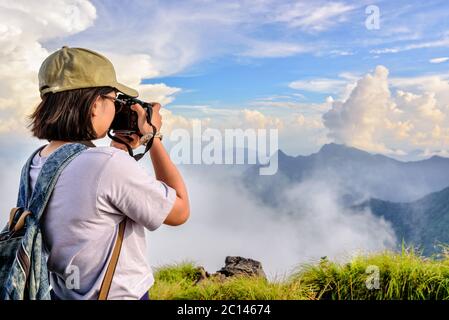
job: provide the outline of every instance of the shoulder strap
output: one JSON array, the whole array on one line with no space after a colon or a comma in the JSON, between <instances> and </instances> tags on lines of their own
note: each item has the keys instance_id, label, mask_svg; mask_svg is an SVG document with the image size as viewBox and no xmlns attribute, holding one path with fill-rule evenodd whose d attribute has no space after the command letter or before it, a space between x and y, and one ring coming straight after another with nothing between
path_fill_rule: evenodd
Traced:
<instances>
[{"instance_id":1,"label":"shoulder strap","mask_svg":"<svg viewBox=\"0 0 449 320\"><path fill-rule=\"evenodd\" d=\"M32 161L37 153L41 151L46 145L42 145L37 149L33 152L26 162L21 171L20 184L16 206L17 207L28 208L31 197L30 191L29 172ZM75 151L75 156L87 147L97 147L90 141L77 141L69 145L79 145L75 150L71 149L70 151ZM58 153L58 160L60 160L60 164L63 164L64 160L68 160L63 156L69 156L70 154L59 152L62 150L55 150L49 157L46 162L50 161L50 157L56 158L54 153ZM68 147L67 145L63 145L60 149Z\"/></svg>"},{"instance_id":2,"label":"shoulder strap","mask_svg":"<svg viewBox=\"0 0 449 320\"><path fill-rule=\"evenodd\" d=\"M34 151L28 159L22 168L21 173L19 190L17 202L16 207L28 208L28 202L30 197L30 193L29 172L31 163L36 154L42 150L45 146L45 144Z\"/></svg>"},{"instance_id":3,"label":"shoulder strap","mask_svg":"<svg viewBox=\"0 0 449 320\"><path fill-rule=\"evenodd\" d=\"M98 300L106 300L108 296L113 277L119 257L123 240L126 223L126 217L119 225L119 230L116 242L115 243L111 259L107 268L99 293Z\"/></svg>"},{"instance_id":4,"label":"shoulder strap","mask_svg":"<svg viewBox=\"0 0 449 320\"><path fill-rule=\"evenodd\" d=\"M50 198L54 188L60 175L66 166L83 151L89 147L79 143L69 143L62 146L51 154L50 155L41 168L32 193L29 199L27 199L27 205L25 208L33 213L32 218L37 224L39 222ZM28 180L29 176L29 166L26 171L28 172L26 179Z\"/></svg>"}]
</instances>

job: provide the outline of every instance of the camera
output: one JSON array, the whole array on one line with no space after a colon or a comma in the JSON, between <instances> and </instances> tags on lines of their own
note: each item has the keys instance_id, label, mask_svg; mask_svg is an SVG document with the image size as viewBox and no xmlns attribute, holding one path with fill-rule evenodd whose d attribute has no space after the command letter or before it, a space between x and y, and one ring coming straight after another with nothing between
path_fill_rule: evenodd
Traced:
<instances>
[{"instance_id":1,"label":"camera","mask_svg":"<svg viewBox=\"0 0 449 320\"><path fill-rule=\"evenodd\" d=\"M146 112L147 120L148 123L151 123L152 111L153 104L145 102L140 100L123 94L119 94L114 102L116 110L116 114L110 128L115 133L126 135L130 135L134 133L141 137L143 135L140 131L138 127L138 117L137 112L133 111L130 107L134 104L140 104Z\"/></svg>"}]
</instances>

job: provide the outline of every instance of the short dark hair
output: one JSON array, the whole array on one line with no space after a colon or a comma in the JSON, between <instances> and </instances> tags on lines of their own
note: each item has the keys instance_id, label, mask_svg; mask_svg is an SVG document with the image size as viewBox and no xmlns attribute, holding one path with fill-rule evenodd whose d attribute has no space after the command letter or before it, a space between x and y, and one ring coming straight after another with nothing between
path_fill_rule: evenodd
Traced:
<instances>
[{"instance_id":1,"label":"short dark hair","mask_svg":"<svg viewBox=\"0 0 449 320\"><path fill-rule=\"evenodd\" d=\"M69 141L77 141L96 140L97 136L92 124L91 117L91 111L95 100L98 96L107 94L116 90L111 87L95 87L91 88L76 89L54 93L48 93L43 96L41 101L34 111L28 118L31 122L27 126L31 131L34 137L39 139Z\"/></svg>"}]
</instances>

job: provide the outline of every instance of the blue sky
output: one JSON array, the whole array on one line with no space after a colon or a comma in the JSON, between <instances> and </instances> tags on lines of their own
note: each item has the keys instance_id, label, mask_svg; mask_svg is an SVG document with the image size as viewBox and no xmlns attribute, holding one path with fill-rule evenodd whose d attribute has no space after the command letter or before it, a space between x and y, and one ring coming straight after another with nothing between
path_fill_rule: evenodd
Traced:
<instances>
[{"instance_id":1,"label":"blue sky","mask_svg":"<svg viewBox=\"0 0 449 320\"><path fill-rule=\"evenodd\" d=\"M321 78L334 78L343 72L366 73L379 64L386 65L395 76L408 76L441 71L441 66L429 63L430 59L447 54L447 44L429 48L406 50L393 54L377 54L372 51L435 42L449 37L448 2L440 1L319 1L312 4L302 1L234 1L228 2L240 6L239 12L213 1L123 1L113 4L109 1L92 1L98 13L94 25L81 32L63 38L49 39L46 43L47 47L57 49L63 41L77 45L96 43L95 47L153 54L151 41L159 36L151 25L152 18L163 19L163 12L170 12L177 18L172 21L169 14L163 24L177 28L187 27L183 32L163 30L175 41L187 37L194 37L192 44L195 49L195 57L185 63L173 62L182 65L162 72L170 75L145 79L145 83L161 82L190 90L178 97L177 102L197 104L206 101L220 101L224 104L241 103L261 96L289 92L288 83L298 79ZM380 30L369 30L364 26L367 15L364 11L368 5L377 5L380 10ZM315 13L321 7L328 8L329 13L307 22L300 12L288 16L288 12L298 3ZM177 51L187 50L183 45L164 43L160 52L154 54L178 57ZM181 16L200 11L200 18L195 22ZM253 3L260 3L261 9L251 18ZM271 43L278 50L270 55L265 45ZM226 14L231 15L229 21L213 20L215 15L226 20ZM263 43L260 52L252 41ZM109 40L97 42L101 34ZM267 18L274 7L278 12ZM299 48L283 48L283 44ZM138 47L126 48L134 43ZM128 30L121 30L125 24ZM340 7L332 10L332 5ZM125 38L130 32L134 35ZM210 27L210 32L203 30Z\"/></svg>"},{"instance_id":2,"label":"blue sky","mask_svg":"<svg viewBox=\"0 0 449 320\"><path fill-rule=\"evenodd\" d=\"M170 86L180 87L185 90L176 97L176 104L210 104L218 106L241 106L252 100L267 96L293 94L299 91L288 87L289 83L298 79L335 78L342 72L361 74L373 69L378 63L387 66L392 74L399 77L410 76L441 72L441 65L429 63L430 58L448 55L447 46L407 50L393 54L389 53L377 54L372 51L400 47L427 42L436 42L447 34L449 22L447 11L449 7L446 1L431 1L424 3L417 1L380 1L368 3L378 5L380 10L380 30L367 30L365 26L367 15L363 10L367 7L359 2L346 2L347 6L353 4L355 8L349 11L347 20L339 25L320 31L309 30L287 29L276 23L262 25L251 33L260 39L271 41L287 38L289 42L308 47L307 44L324 48L316 52L308 52L278 57L245 57L236 52L220 56L191 65L174 75L144 79L145 84L163 82ZM320 102L327 95L334 92L313 93L303 90L299 90L309 102Z\"/></svg>"}]
</instances>

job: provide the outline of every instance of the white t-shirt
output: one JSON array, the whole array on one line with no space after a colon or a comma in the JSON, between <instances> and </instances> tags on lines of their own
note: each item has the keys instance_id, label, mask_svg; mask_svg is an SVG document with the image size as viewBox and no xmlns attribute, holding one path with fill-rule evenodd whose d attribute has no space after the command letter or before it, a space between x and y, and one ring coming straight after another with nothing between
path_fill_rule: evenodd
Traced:
<instances>
[{"instance_id":1,"label":"white t-shirt","mask_svg":"<svg viewBox=\"0 0 449 320\"><path fill-rule=\"evenodd\" d=\"M50 283L56 295L62 299L97 299L100 287L109 262L118 232L118 226L123 217L127 217L125 233L119 258L109 293L108 299L138 299L144 295L154 282L152 270L148 262L144 228L153 231L161 225L169 213L176 199L176 193L174 189L150 175L125 151L112 147L95 147L87 149L70 162L62 172L57 182L44 214L43 227L44 241L49 254L48 266L50 273ZM47 157L40 157L39 153L34 157L30 170L30 182L33 189L40 170Z\"/></svg>"}]
</instances>

